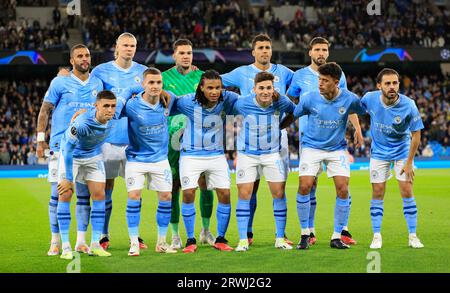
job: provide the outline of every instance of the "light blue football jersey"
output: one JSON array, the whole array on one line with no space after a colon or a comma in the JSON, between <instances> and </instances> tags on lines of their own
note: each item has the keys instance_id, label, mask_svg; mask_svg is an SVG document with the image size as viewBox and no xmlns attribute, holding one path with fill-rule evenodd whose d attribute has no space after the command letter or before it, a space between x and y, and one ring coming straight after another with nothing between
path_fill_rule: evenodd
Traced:
<instances>
[{"instance_id":1,"label":"light blue football jersey","mask_svg":"<svg viewBox=\"0 0 450 293\"><path fill-rule=\"evenodd\" d=\"M166 108L160 103L153 105L144 100L141 91L135 98L128 100L124 110L125 114L128 119L128 133L130 143L126 151L128 161L136 162L155 163L167 159L169 138L168 127L168 118L176 97L172 97L168 107Z\"/></svg>"},{"instance_id":2,"label":"light blue football jersey","mask_svg":"<svg viewBox=\"0 0 450 293\"><path fill-rule=\"evenodd\" d=\"M254 64L249 65L241 66L228 73L221 75L224 88L225 87L239 87L241 96L245 96L251 94L253 91L254 85L254 79L257 73L261 72L263 70L258 69ZM291 84L293 74L292 70L280 64L271 64L271 65L267 72L271 73L275 76L274 83L275 90L281 94L286 94L287 87Z\"/></svg>"},{"instance_id":3,"label":"light blue football jersey","mask_svg":"<svg viewBox=\"0 0 450 293\"><path fill-rule=\"evenodd\" d=\"M104 89L101 80L91 74L86 81L82 81L71 72L69 76L59 76L53 79L44 97L44 101L53 104L54 108L52 114L50 141L50 149L55 152L60 150L61 140L64 133L69 126L71 118L79 110L85 108L93 108L97 97L97 93Z\"/></svg>"},{"instance_id":4,"label":"light blue football jersey","mask_svg":"<svg viewBox=\"0 0 450 293\"><path fill-rule=\"evenodd\" d=\"M257 102L255 93L242 97L234 103L233 113L239 115L243 115L243 126L238 134L237 147L238 151L248 154L255 155L259 155L279 152L281 148L281 132L279 127L280 119L285 113L293 113L295 105L287 96L281 95L278 101L273 103L267 107L263 107Z\"/></svg>"},{"instance_id":5,"label":"light blue football jersey","mask_svg":"<svg viewBox=\"0 0 450 293\"><path fill-rule=\"evenodd\" d=\"M111 128L111 120L104 124L100 123L96 118L96 109L94 108L80 115L73 121L65 132L62 139L62 149L66 171L66 179L73 182L73 158L82 159L87 159L95 156L101 154L101 147L108 135Z\"/></svg>"},{"instance_id":6,"label":"light blue football jersey","mask_svg":"<svg viewBox=\"0 0 450 293\"><path fill-rule=\"evenodd\" d=\"M300 98L300 100L294 111L294 116L297 118L307 114L308 120L307 125L300 143L302 148L309 148L330 151L345 149L347 145L345 137L347 123L349 114L355 113L362 115L366 113L362 105L360 99L353 93L346 89L340 89L339 93L332 101L328 100L317 91L308 92Z\"/></svg>"},{"instance_id":7,"label":"light blue football jersey","mask_svg":"<svg viewBox=\"0 0 450 293\"><path fill-rule=\"evenodd\" d=\"M143 72L148 68L145 66L133 61L130 68L124 69L120 67L113 61L108 61L110 62L103 63L95 67L92 72L93 75L101 79L104 85L104 89L112 91L115 95L120 96L126 88L137 86L141 84L143 77ZM127 131L127 118L125 117L118 120L112 120L112 128L109 136L106 141L112 144L127 144L129 143Z\"/></svg>"},{"instance_id":8,"label":"light blue football jersey","mask_svg":"<svg viewBox=\"0 0 450 293\"><path fill-rule=\"evenodd\" d=\"M381 91L373 91L365 94L361 100L362 105L370 116L370 133L372 138L371 151L371 157L380 160L389 161L406 159L408 157L411 140L411 132L418 131L424 128L420 114L414 101L405 95L399 94L399 98L397 102L390 106L385 105L382 99L382 95Z\"/></svg>"},{"instance_id":9,"label":"light blue football jersey","mask_svg":"<svg viewBox=\"0 0 450 293\"><path fill-rule=\"evenodd\" d=\"M296 71L293 76L287 94L292 97L300 97L306 93L311 91L315 91L319 92L319 73L313 70L311 66L307 66ZM308 121L308 117L303 115L300 119L299 128L300 134L303 134L307 125ZM343 71L339 83L339 88L347 89L347 85L345 75Z\"/></svg>"},{"instance_id":10,"label":"light blue football jersey","mask_svg":"<svg viewBox=\"0 0 450 293\"><path fill-rule=\"evenodd\" d=\"M201 106L195 98L195 93L185 95L178 98L175 102L171 115L182 114L187 116L186 126L181 141L181 156L212 156L224 154L224 125L226 121L226 115L231 114L235 102L239 97L237 94L229 91L223 91L223 101L221 101L213 107L209 109Z\"/></svg>"}]
</instances>

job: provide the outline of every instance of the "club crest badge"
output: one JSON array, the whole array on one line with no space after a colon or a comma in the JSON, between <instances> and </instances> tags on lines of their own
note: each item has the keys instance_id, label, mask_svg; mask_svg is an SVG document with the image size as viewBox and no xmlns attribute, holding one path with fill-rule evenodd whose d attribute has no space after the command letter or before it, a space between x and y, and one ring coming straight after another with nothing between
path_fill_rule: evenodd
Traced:
<instances>
[{"instance_id":1,"label":"club crest badge","mask_svg":"<svg viewBox=\"0 0 450 293\"><path fill-rule=\"evenodd\" d=\"M184 186L189 184L190 180L189 181L189 177L185 176L182 178L182 183Z\"/></svg>"},{"instance_id":2,"label":"club crest badge","mask_svg":"<svg viewBox=\"0 0 450 293\"><path fill-rule=\"evenodd\" d=\"M132 177L128 177L130 178L127 178L127 185L130 186L134 185L135 181L136 180Z\"/></svg>"}]
</instances>

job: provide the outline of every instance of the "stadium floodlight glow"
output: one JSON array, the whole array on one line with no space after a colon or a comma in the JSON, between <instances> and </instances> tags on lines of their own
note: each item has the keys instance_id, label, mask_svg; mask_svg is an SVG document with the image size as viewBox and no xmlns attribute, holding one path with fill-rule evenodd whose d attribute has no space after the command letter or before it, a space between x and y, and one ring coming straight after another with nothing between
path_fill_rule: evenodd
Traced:
<instances>
[{"instance_id":1,"label":"stadium floodlight glow","mask_svg":"<svg viewBox=\"0 0 450 293\"><path fill-rule=\"evenodd\" d=\"M35 51L18 51L14 54L6 57L0 58L0 64L6 65L11 64L12 61L19 57L25 57L29 59L33 64L39 64L39 60L42 63L47 64L47 62L43 57L42 55Z\"/></svg>"},{"instance_id":2,"label":"stadium floodlight glow","mask_svg":"<svg viewBox=\"0 0 450 293\"><path fill-rule=\"evenodd\" d=\"M410 55L405 49L401 48L387 48L382 51L378 53L371 54L367 53L368 48L364 48L359 52L357 54L352 61L357 62L379 62L384 56L392 54L396 56L399 60L400 61L412 61L413 59Z\"/></svg>"}]
</instances>

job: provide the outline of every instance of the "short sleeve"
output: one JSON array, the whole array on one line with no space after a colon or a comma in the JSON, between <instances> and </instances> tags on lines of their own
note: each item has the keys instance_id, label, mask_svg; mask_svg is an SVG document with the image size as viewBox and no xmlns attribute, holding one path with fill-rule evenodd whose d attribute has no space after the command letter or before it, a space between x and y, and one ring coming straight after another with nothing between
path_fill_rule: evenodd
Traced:
<instances>
[{"instance_id":1,"label":"short sleeve","mask_svg":"<svg viewBox=\"0 0 450 293\"><path fill-rule=\"evenodd\" d=\"M298 81L299 72L298 71L293 75L287 94L292 97L296 97L296 98L300 96L301 88L300 89L300 84Z\"/></svg>"},{"instance_id":2,"label":"short sleeve","mask_svg":"<svg viewBox=\"0 0 450 293\"><path fill-rule=\"evenodd\" d=\"M234 106L237 101L238 101L239 97L239 95L231 91L225 91L223 92L224 98L224 108L226 113L228 114L232 114L233 112Z\"/></svg>"},{"instance_id":3,"label":"short sleeve","mask_svg":"<svg viewBox=\"0 0 450 293\"><path fill-rule=\"evenodd\" d=\"M58 104L62 94L62 86L61 81L62 83L62 77L57 77L52 80L52 81L44 97L44 101L52 104L55 106Z\"/></svg>"},{"instance_id":4,"label":"short sleeve","mask_svg":"<svg viewBox=\"0 0 450 293\"><path fill-rule=\"evenodd\" d=\"M421 118L420 111L419 113L418 109L413 100L411 100L411 117L409 125L410 131L412 131L412 132L420 130L424 128L423 122Z\"/></svg>"},{"instance_id":5,"label":"short sleeve","mask_svg":"<svg viewBox=\"0 0 450 293\"><path fill-rule=\"evenodd\" d=\"M339 88L342 88L347 89L347 85L346 78L344 72L342 72L341 77L339 83Z\"/></svg>"},{"instance_id":6,"label":"short sleeve","mask_svg":"<svg viewBox=\"0 0 450 293\"><path fill-rule=\"evenodd\" d=\"M224 74L221 75L222 79L223 86L226 87L239 87L240 89L240 80L243 78L240 73L240 69L239 67L235 69L228 73Z\"/></svg>"},{"instance_id":7,"label":"short sleeve","mask_svg":"<svg viewBox=\"0 0 450 293\"><path fill-rule=\"evenodd\" d=\"M300 100L297 106L295 107L294 112L294 117L297 118L301 117L301 116L309 114L309 104L310 96L308 95L304 95Z\"/></svg>"},{"instance_id":8,"label":"short sleeve","mask_svg":"<svg viewBox=\"0 0 450 293\"><path fill-rule=\"evenodd\" d=\"M293 113L295 109L295 104L287 97L283 95L280 98L280 112L289 113Z\"/></svg>"},{"instance_id":9,"label":"short sleeve","mask_svg":"<svg viewBox=\"0 0 450 293\"><path fill-rule=\"evenodd\" d=\"M351 111L349 112L355 113L360 115L364 115L366 114L366 110L363 106L360 99L356 95L352 94L352 100Z\"/></svg>"}]
</instances>

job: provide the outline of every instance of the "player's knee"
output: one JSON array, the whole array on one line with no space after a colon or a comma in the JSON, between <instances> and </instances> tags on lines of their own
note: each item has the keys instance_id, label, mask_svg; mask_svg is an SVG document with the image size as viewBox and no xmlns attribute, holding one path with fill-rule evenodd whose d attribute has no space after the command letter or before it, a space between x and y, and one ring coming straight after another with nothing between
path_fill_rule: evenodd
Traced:
<instances>
[{"instance_id":1,"label":"player's knee","mask_svg":"<svg viewBox=\"0 0 450 293\"><path fill-rule=\"evenodd\" d=\"M281 186L280 188L275 189L277 190L272 191L272 194L273 198L280 199L284 197L284 190Z\"/></svg>"},{"instance_id":2,"label":"player's knee","mask_svg":"<svg viewBox=\"0 0 450 293\"><path fill-rule=\"evenodd\" d=\"M170 192L161 192L159 193L158 194L159 200L162 201L171 201L172 197Z\"/></svg>"},{"instance_id":3,"label":"player's knee","mask_svg":"<svg viewBox=\"0 0 450 293\"><path fill-rule=\"evenodd\" d=\"M101 189L97 190L95 190L91 195L92 199L95 200L105 200L105 191Z\"/></svg>"},{"instance_id":4,"label":"player's knee","mask_svg":"<svg viewBox=\"0 0 450 293\"><path fill-rule=\"evenodd\" d=\"M383 186L379 186L375 185L373 187L372 198L376 200L382 200L384 197L385 192L385 188Z\"/></svg>"},{"instance_id":5,"label":"player's knee","mask_svg":"<svg viewBox=\"0 0 450 293\"><path fill-rule=\"evenodd\" d=\"M312 188L312 185L308 184L300 184L298 188L298 193L302 195L306 195L309 194Z\"/></svg>"},{"instance_id":6,"label":"player's knee","mask_svg":"<svg viewBox=\"0 0 450 293\"><path fill-rule=\"evenodd\" d=\"M382 193L377 193L373 192L372 197L373 200L383 200L384 198L384 194Z\"/></svg>"},{"instance_id":7,"label":"player's knee","mask_svg":"<svg viewBox=\"0 0 450 293\"><path fill-rule=\"evenodd\" d=\"M336 186L337 196L340 198L348 198L348 186L343 184L343 185Z\"/></svg>"},{"instance_id":8,"label":"player's knee","mask_svg":"<svg viewBox=\"0 0 450 293\"><path fill-rule=\"evenodd\" d=\"M60 194L58 200L61 202L70 202L72 197L73 193L72 191L67 191L66 193L62 194Z\"/></svg>"},{"instance_id":9,"label":"player's knee","mask_svg":"<svg viewBox=\"0 0 450 293\"><path fill-rule=\"evenodd\" d=\"M183 202L186 203L190 203L194 202L195 198L195 193L196 189L186 189L188 190L183 190Z\"/></svg>"},{"instance_id":10,"label":"player's knee","mask_svg":"<svg viewBox=\"0 0 450 293\"><path fill-rule=\"evenodd\" d=\"M400 193L402 198L409 198L413 197L413 194L412 189L405 188L407 189L400 189Z\"/></svg>"},{"instance_id":11,"label":"player's knee","mask_svg":"<svg viewBox=\"0 0 450 293\"><path fill-rule=\"evenodd\" d=\"M128 192L128 198L131 200L139 200L141 196L141 193L140 192L136 190L137 191L132 191Z\"/></svg>"},{"instance_id":12,"label":"player's knee","mask_svg":"<svg viewBox=\"0 0 450 293\"><path fill-rule=\"evenodd\" d=\"M252 187L246 186L246 184L238 184L238 195L239 199L248 200L251 198L253 189Z\"/></svg>"},{"instance_id":13,"label":"player's knee","mask_svg":"<svg viewBox=\"0 0 450 293\"><path fill-rule=\"evenodd\" d=\"M216 192L218 197L218 201L221 203L225 204L229 204L230 202L230 192L229 190L221 189L223 190L216 189Z\"/></svg>"}]
</instances>

